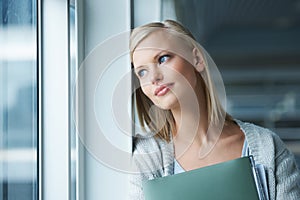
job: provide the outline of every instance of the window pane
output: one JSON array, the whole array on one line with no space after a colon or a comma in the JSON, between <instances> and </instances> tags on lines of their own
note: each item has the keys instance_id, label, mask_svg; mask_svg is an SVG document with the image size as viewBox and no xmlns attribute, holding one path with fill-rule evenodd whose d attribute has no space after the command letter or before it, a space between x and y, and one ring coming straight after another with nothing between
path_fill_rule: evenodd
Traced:
<instances>
[{"instance_id":1,"label":"window pane","mask_svg":"<svg viewBox=\"0 0 300 200\"><path fill-rule=\"evenodd\" d=\"M14 0L0 0L0 194L0 199L10 200L15 199L30 200L37 199L37 123L37 90L36 86L37 74L36 49L37 44L36 37L36 2L32 0L12 1Z\"/></svg>"}]
</instances>

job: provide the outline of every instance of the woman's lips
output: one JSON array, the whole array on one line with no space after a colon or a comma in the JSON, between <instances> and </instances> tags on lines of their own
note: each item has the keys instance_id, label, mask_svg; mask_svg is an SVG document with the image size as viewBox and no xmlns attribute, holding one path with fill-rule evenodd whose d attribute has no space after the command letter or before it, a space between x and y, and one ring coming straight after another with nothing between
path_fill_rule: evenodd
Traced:
<instances>
[{"instance_id":1,"label":"woman's lips","mask_svg":"<svg viewBox=\"0 0 300 200\"><path fill-rule=\"evenodd\" d=\"M157 96L162 96L169 92L170 91L170 87L173 86L173 83L169 83L171 84L164 84L157 87L154 93L156 97Z\"/></svg>"}]
</instances>

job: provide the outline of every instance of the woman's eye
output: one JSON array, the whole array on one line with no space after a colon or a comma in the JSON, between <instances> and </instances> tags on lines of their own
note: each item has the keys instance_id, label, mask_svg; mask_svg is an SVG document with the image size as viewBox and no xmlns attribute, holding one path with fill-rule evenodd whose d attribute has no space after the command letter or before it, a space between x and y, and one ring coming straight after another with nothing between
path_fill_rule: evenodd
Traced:
<instances>
[{"instance_id":1,"label":"woman's eye","mask_svg":"<svg viewBox=\"0 0 300 200\"><path fill-rule=\"evenodd\" d=\"M147 70L143 69L139 70L137 73L138 77L140 77L140 78L145 76L147 72Z\"/></svg>"},{"instance_id":2,"label":"woman's eye","mask_svg":"<svg viewBox=\"0 0 300 200\"><path fill-rule=\"evenodd\" d=\"M170 57L169 55L164 55L160 57L159 58L158 60L159 64L161 64L167 61Z\"/></svg>"}]
</instances>

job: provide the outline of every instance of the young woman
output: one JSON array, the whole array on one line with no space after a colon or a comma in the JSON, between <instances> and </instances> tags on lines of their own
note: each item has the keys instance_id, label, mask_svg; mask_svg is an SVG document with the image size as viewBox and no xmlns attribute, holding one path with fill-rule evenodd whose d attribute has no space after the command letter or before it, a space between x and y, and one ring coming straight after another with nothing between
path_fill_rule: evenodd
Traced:
<instances>
[{"instance_id":1,"label":"young woman","mask_svg":"<svg viewBox=\"0 0 300 200\"><path fill-rule=\"evenodd\" d=\"M130 44L131 60L137 84L135 95L137 110L140 122L146 134L138 134L134 137L133 162L138 174L132 176L131 183L131 198L135 200L144 199L142 185L143 181L199 168L249 155L253 155L256 164L261 164L265 168L268 191L268 195L271 200L279 200L300 199L299 174L293 155L284 145L277 135L266 129L234 119L226 113L218 97L211 71L215 68L214 63L206 52L195 40L191 33L176 21L167 20L163 22L152 23L136 28L131 32Z\"/></svg>"}]
</instances>

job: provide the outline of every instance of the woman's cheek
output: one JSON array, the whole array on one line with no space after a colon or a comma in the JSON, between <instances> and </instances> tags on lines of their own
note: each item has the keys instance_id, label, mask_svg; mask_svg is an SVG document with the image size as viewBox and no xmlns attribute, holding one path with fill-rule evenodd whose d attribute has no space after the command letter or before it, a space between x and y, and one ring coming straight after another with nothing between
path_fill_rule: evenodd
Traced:
<instances>
[{"instance_id":1,"label":"woman's cheek","mask_svg":"<svg viewBox=\"0 0 300 200\"><path fill-rule=\"evenodd\" d=\"M147 97L151 99L151 96L150 85L145 84L141 86L141 88L143 92Z\"/></svg>"}]
</instances>

